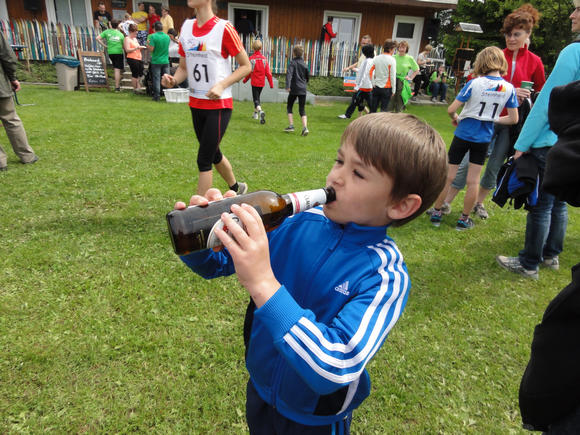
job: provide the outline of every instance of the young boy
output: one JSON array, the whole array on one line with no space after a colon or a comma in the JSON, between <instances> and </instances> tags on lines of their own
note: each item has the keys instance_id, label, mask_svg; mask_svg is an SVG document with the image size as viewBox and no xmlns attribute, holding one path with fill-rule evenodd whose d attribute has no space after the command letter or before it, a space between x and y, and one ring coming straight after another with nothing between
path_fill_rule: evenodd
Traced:
<instances>
[{"instance_id":1,"label":"young boy","mask_svg":"<svg viewBox=\"0 0 580 435\"><path fill-rule=\"evenodd\" d=\"M246 204L230 208L245 226L247 232L233 223L231 216L225 213L221 219L231 230L232 238L220 230L216 233L226 248L222 251L205 250L180 257L192 270L207 279L237 273L239 280L251 296L244 329L247 346L246 363L250 376L247 388L246 417L251 434L348 433L352 413L370 393L370 379L365 366L378 350L403 311L409 294L410 283L406 265L394 241L385 234L389 225L400 226L420 215L436 197L443 186L447 165L444 142L434 129L411 114L376 113L359 118L351 123L344 132L335 163L325 181L337 191L335 201L288 218L276 229L267 234L257 212ZM223 197L213 188L206 197L192 196L190 205L203 205ZM183 209L186 205L180 201L174 208Z\"/></svg>"},{"instance_id":2,"label":"young boy","mask_svg":"<svg viewBox=\"0 0 580 435\"><path fill-rule=\"evenodd\" d=\"M289 93L287 103L287 110L289 125L284 131L289 132L294 132L293 117L293 104L298 97L299 105L299 113L301 117L303 129L301 133L302 137L308 135L309 131L307 127L307 120L305 108L307 89L307 84L309 80L309 70L302 57L304 50L302 46L296 45L293 50L294 57L290 63L287 71L286 80L286 89Z\"/></svg>"},{"instance_id":3,"label":"young boy","mask_svg":"<svg viewBox=\"0 0 580 435\"><path fill-rule=\"evenodd\" d=\"M196 9L196 19L186 20L181 29L179 46L180 62L174 76L164 74L162 81L163 86L170 89L188 78L190 93L189 101L195 133L199 143L197 162L199 173L197 192L202 195L212 186L213 180L212 164L220 175L232 190L241 194L247 192L247 185L243 182L238 183L229 160L222 154L219 146L232 115L233 105L231 86L251 72L250 62L234 27L227 21L219 19L212 11L217 10L217 0L188 0L188 7ZM235 57L238 67L235 71L231 71L230 56Z\"/></svg>"},{"instance_id":4,"label":"young boy","mask_svg":"<svg viewBox=\"0 0 580 435\"><path fill-rule=\"evenodd\" d=\"M267 78L271 89L273 88L273 81L269 66L266 57L261 53L262 43L260 40L255 40L252 45L254 52L250 57L250 61L252 66L252 72L244 78L243 82L246 83L251 77L252 94L254 105L253 119L259 119L261 124L265 124L265 112L262 110L260 102L260 96L265 83L265 78Z\"/></svg>"},{"instance_id":5,"label":"young boy","mask_svg":"<svg viewBox=\"0 0 580 435\"><path fill-rule=\"evenodd\" d=\"M457 222L456 229L460 230L471 229L474 225L469 216L476 200L480 173L484 163L488 146L493 134L494 122L505 125L515 124L518 120L518 103L514 87L501 77L507 71L508 65L503 53L498 47L487 47L477 55L474 65L474 73L477 77L466 84L448 109L453 125L457 126L449 151L449 168L446 185L435 203L430 220L434 226L439 227L442 219L442 213L441 209L448 190L457 172L458 167L465 154L469 151L469 163L467 179L467 189L464 199L464 205L462 214ZM508 114L502 117L498 116L506 106ZM456 111L464 104L466 105L459 116Z\"/></svg>"}]
</instances>

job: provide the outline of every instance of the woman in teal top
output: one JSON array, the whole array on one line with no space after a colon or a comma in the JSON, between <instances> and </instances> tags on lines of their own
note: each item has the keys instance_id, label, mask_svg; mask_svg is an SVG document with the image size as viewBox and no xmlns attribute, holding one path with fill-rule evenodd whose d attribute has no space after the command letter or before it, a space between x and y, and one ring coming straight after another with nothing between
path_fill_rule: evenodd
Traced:
<instances>
[{"instance_id":1,"label":"woman in teal top","mask_svg":"<svg viewBox=\"0 0 580 435\"><path fill-rule=\"evenodd\" d=\"M406 41L401 41L398 46L398 52L394 57L396 61L396 70L397 80L396 95L392 98L393 104L392 108L394 112L400 112L404 107L411 96L411 91L410 84L419 72L419 67L414 58L407 54L409 46Z\"/></svg>"}]
</instances>

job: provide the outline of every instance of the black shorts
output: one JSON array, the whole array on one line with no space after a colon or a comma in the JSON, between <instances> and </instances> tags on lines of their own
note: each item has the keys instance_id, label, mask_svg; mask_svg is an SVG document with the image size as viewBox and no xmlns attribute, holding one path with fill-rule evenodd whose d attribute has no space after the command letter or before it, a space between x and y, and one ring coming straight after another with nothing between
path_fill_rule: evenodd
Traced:
<instances>
[{"instance_id":1,"label":"black shorts","mask_svg":"<svg viewBox=\"0 0 580 435\"><path fill-rule=\"evenodd\" d=\"M489 144L488 142L484 143L480 143L467 141L454 136L448 152L448 158L449 164L459 165L467 152L469 152L469 162L473 164L480 165L484 164Z\"/></svg>"},{"instance_id":2,"label":"black shorts","mask_svg":"<svg viewBox=\"0 0 580 435\"><path fill-rule=\"evenodd\" d=\"M143 64L142 60L139 60L131 58L127 58L127 62L130 68L131 72L133 78L138 78L142 76L143 76L144 67Z\"/></svg>"},{"instance_id":3,"label":"black shorts","mask_svg":"<svg viewBox=\"0 0 580 435\"><path fill-rule=\"evenodd\" d=\"M124 58L123 54L109 54L109 58L114 68L123 70L124 68Z\"/></svg>"}]
</instances>

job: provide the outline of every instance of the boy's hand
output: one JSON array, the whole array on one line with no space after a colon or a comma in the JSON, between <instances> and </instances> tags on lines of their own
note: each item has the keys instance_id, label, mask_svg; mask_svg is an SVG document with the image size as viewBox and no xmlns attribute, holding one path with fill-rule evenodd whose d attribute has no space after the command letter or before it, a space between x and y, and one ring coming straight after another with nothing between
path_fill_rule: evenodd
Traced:
<instances>
[{"instance_id":1,"label":"boy's hand","mask_svg":"<svg viewBox=\"0 0 580 435\"><path fill-rule=\"evenodd\" d=\"M205 196L198 195L194 195L190 198L189 205L192 206L206 206L209 202L218 201L222 199L236 196L236 192L229 190L223 194L217 188L211 188L206 192ZM182 210L188 207L183 201L179 201L175 203L174 208L176 210Z\"/></svg>"},{"instance_id":2,"label":"boy's hand","mask_svg":"<svg viewBox=\"0 0 580 435\"><path fill-rule=\"evenodd\" d=\"M275 277L271 267L270 260L268 240L264 226L258 212L248 204L237 205L233 204L230 211L239 218L244 228L235 223L229 214L224 213L221 219L228 229L229 234L220 229L216 229L216 235L227 249L233 259L237 275L240 282L248 291L258 308L268 301L271 296L278 290L280 284Z\"/></svg>"}]
</instances>

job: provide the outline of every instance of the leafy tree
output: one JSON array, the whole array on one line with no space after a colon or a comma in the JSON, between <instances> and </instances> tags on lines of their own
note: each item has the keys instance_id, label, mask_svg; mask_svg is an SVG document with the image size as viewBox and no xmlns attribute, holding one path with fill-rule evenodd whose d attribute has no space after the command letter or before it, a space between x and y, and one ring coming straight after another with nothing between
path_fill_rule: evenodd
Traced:
<instances>
[{"instance_id":1,"label":"leafy tree","mask_svg":"<svg viewBox=\"0 0 580 435\"><path fill-rule=\"evenodd\" d=\"M494 45L501 48L505 48L505 41L503 36L500 32L505 17L524 3L530 3L542 14L537 28L533 29L531 39L531 50L541 57L547 72L552 70L560 50L572 40L570 21L568 17L572 11L572 2L568 0L532 0L527 2L520 0L459 0L456 10L444 11L440 13L442 34L441 41L446 49L446 61L451 64L456 49L461 46L462 38L464 48L469 38L469 47L474 49L475 53L487 46ZM479 24L483 30L482 34L457 32L455 29L460 22Z\"/></svg>"}]
</instances>

